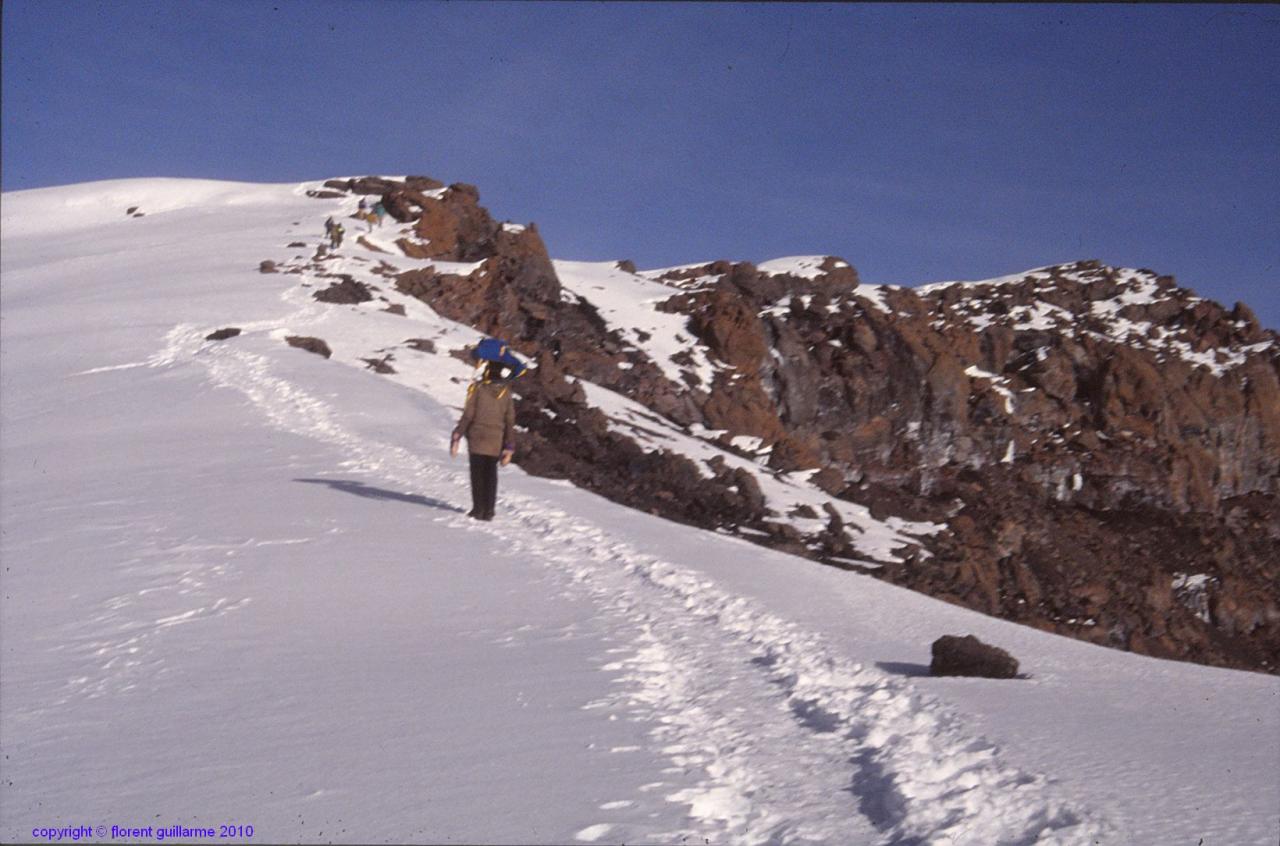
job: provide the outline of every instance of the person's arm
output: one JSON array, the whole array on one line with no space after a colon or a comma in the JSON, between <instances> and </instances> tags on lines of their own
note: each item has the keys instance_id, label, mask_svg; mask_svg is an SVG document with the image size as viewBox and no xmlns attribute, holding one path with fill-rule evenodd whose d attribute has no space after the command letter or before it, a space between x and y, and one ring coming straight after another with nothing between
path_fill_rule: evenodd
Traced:
<instances>
[{"instance_id":1,"label":"person's arm","mask_svg":"<svg viewBox=\"0 0 1280 846\"><path fill-rule=\"evenodd\" d=\"M503 446L501 457L501 463L505 465L511 461L515 450L515 422L514 399L509 393L504 407Z\"/></svg>"},{"instance_id":2,"label":"person's arm","mask_svg":"<svg viewBox=\"0 0 1280 846\"><path fill-rule=\"evenodd\" d=\"M453 431L451 439L451 455L457 455L461 439L467 434L475 416L476 403L474 390L469 390L461 419Z\"/></svg>"}]
</instances>

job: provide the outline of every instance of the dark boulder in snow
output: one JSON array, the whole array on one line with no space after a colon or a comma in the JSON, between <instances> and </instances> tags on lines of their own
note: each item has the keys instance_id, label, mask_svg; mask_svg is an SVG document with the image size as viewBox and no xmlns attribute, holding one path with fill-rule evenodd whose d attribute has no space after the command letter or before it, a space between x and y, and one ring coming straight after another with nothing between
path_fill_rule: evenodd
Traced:
<instances>
[{"instance_id":1,"label":"dark boulder in snow","mask_svg":"<svg viewBox=\"0 0 1280 846\"><path fill-rule=\"evenodd\" d=\"M313 296L318 301L335 304L357 304L373 300L373 296L368 286L348 275L344 274L339 276L340 281L321 291L316 292Z\"/></svg>"},{"instance_id":2,"label":"dark boulder in snow","mask_svg":"<svg viewBox=\"0 0 1280 846\"><path fill-rule=\"evenodd\" d=\"M932 643L932 661L930 667L931 674L937 676L974 676L992 678L1015 678L1018 673L1018 661L1004 650L984 643L971 634L963 637L946 635Z\"/></svg>"},{"instance_id":3,"label":"dark boulder in snow","mask_svg":"<svg viewBox=\"0 0 1280 846\"><path fill-rule=\"evenodd\" d=\"M331 357L332 351L324 341L318 338L297 336L289 336L285 340L291 346L303 349L310 352L320 355L327 359Z\"/></svg>"},{"instance_id":4,"label":"dark boulder in snow","mask_svg":"<svg viewBox=\"0 0 1280 846\"><path fill-rule=\"evenodd\" d=\"M220 341L229 339L238 336L242 330L235 327L229 327L217 330L206 336L205 340L214 341Z\"/></svg>"}]
</instances>

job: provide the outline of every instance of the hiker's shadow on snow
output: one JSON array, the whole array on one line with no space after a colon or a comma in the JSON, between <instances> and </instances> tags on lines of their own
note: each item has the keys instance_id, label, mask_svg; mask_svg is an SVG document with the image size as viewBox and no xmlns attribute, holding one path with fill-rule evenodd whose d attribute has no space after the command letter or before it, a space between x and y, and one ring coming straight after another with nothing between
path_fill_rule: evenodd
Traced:
<instances>
[{"instance_id":1,"label":"hiker's shadow on snow","mask_svg":"<svg viewBox=\"0 0 1280 846\"><path fill-rule=\"evenodd\" d=\"M459 513L463 513L464 509L453 504L421 495L412 495L375 487L359 482L345 480L301 478L293 481L302 483L324 485L338 491L369 499L395 501Z\"/></svg>"}]
</instances>

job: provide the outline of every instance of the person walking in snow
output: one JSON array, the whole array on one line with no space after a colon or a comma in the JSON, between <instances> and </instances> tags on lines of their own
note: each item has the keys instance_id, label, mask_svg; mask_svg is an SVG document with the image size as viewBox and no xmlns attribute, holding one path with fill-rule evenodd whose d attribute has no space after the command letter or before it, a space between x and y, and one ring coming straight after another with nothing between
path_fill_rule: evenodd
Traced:
<instances>
[{"instance_id":1,"label":"person walking in snow","mask_svg":"<svg viewBox=\"0 0 1280 846\"><path fill-rule=\"evenodd\" d=\"M340 248L345 230L341 223L335 223L333 228L330 233L331 239L331 248L335 250Z\"/></svg>"},{"instance_id":2,"label":"person walking in snow","mask_svg":"<svg viewBox=\"0 0 1280 846\"><path fill-rule=\"evenodd\" d=\"M496 501L498 466L509 464L515 450L515 420L514 399L511 392L510 367L498 362L487 362L481 372L481 380L470 385L462 416L451 437L451 456L458 453L461 440L466 437L469 455L473 507L467 516L486 521L493 520Z\"/></svg>"},{"instance_id":3,"label":"person walking in snow","mask_svg":"<svg viewBox=\"0 0 1280 846\"><path fill-rule=\"evenodd\" d=\"M332 216L329 216L325 222L326 237L332 240L333 236L333 230L336 224Z\"/></svg>"},{"instance_id":4,"label":"person walking in snow","mask_svg":"<svg viewBox=\"0 0 1280 846\"><path fill-rule=\"evenodd\" d=\"M383 202L379 201L374 208L374 213L376 217L377 225L380 227L383 223L386 213L386 209Z\"/></svg>"}]
</instances>

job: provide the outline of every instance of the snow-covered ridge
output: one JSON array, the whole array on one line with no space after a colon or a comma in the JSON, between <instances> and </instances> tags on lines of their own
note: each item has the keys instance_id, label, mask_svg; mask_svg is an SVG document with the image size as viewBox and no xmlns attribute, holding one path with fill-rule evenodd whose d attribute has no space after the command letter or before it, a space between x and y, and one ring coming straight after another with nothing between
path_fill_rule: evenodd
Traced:
<instances>
[{"instance_id":1,"label":"snow-covered ridge","mask_svg":"<svg viewBox=\"0 0 1280 846\"><path fill-rule=\"evenodd\" d=\"M768 277L787 277L811 281L819 279L833 271L852 270L847 261L830 256L814 255L783 257L762 262L754 266L756 270ZM638 269L634 275L644 279L652 280L686 291L700 290L713 286L723 275L714 271L715 266L727 266L730 262L720 261L673 266L655 269Z\"/></svg>"},{"instance_id":2,"label":"snow-covered ridge","mask_svg":"<svg viewBox=\"0 0 1280 846\"><path fill-rule=\"evenodd\" d=\"M669 291L676 290L687 292L695 292L712 288L722 278L723 274L711 272L711 265L705 263L648 270L640 269L633 276L665 286Z\"/></svg>"},{"instance_id":3,"label":"snow-covered ridge","mask_svg":"<svg viewBox=\"0 0 1280 846\"><path fill-rule=\"evenodd\" d=\"M1028 279L1050 279L1050 272L1054 266L1047 266L1007 275L979 280L969 280L963 281L957 280L928 283L912 287L916 291L925 296L959 286L966 288L983 287L997 287L1020 283Z\"/></svg>"},{"instance_id":4,"label":"snow-covered ridge","mask_svg":"<svg viewBox=\"0 0 1280 846\"><path fill-rule=\"evenodd\" d=\"M1155 316L1168 320L1195 307L1201 300L1149 270L1110 267L1088 262L1074 265L1045 267L986 280L932 283L911 289L932 306L935 329L958 322L979 333L991 327L1005 327L1017 332L1051 331L1072 338L1089 337L1152 352L1206 368L1216 376L1244 364L1248 356L1280 349L1273 336L1250 344L1234 340L1207 346L1198 338L1191 338L1180 324L1164 325ZM862 286L856 293L882 311L891 312L883 296L895 286ZM1082 307L1072 306L1066 293L1071 291L1082 300Z\"/></svg>"},{"instance_id":5,"label":"snow-covered ridge","mask_svg":"<svg viewBox=\"0 0 1280 846\"><path fill-rule=\"evenodd\" d=\"M909 291L933 310L933 326L940 329L958 321L972 331L980 332L997 325L1017 332L1052 331L1071 338L1087 336L1179 359L1195 366L1204 366L1216 376L1241 365L1252 355L1280 349L1273 337L1252 343L1228 342L1206 348L1177 327L1164 326L1140 316L1153 308L1159 313L1190 308L1203 301L1149 270L1109 267L1091 262L1062 266L1048 266L985 280L936 282L912 287L861 283L849 297L885 314L897 314L887 298L896 292ZM706 290L721 278L708 272L709 264L692 264L616 276L613 286L622 287L637 277L688 291ZM761 262L756 268L767 275L784 275L811 280L821 277L824 264L834 261L833 268L849 266L825 256L800 256ZM1082 290L1083 307L1068 307L1063 288ZM772 316L784 318L791 304L788 296L766 310ZM833 312L844 306L844 297L827 306ZM900 316L915 317L909 310Z\"/></svg>"},{"instance_id":6,"label":"snow-covered ridge","mask_svg":"<svg viewBox=\"0 0 1280 846\"><path fill-rule=\"evenodd\" d=\"M60 187L23 190L4 193L3 223L13 237L98 227L109 224L127 225L133 217L187 211L206 214L213 210L242 208L249 205L276 204L320 187L321 183L269 185L265 184L172 178L108 180Z\"/></svg>"},{"instance_id":7,"label":"snow-covered ridge","mask_svg":"<svg viewBox=\"0 0 1280 846\"><path fill-rule=\"evenodd\" d=\"M784 275L813 280L822 276L828 271L823 267L829 263L832 269L841 269L851 267L847 262L834 260L827 256L796 256L776 259L763 262L757 265L757 269L768 275Z\"/></svg>"}]
</instances>

